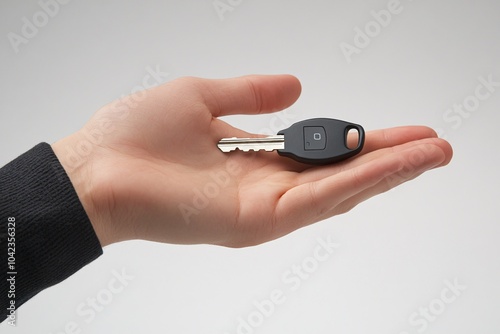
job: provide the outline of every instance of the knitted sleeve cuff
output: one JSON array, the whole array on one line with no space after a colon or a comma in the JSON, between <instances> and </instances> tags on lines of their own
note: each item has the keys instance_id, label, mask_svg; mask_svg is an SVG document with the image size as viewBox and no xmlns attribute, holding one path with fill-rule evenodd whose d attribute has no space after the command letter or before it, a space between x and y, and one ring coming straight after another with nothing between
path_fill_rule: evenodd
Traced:
<instances>
[{"instance_id":1,"label":"knitted sleeve cuff","mask_svg":"<svg viewBox=\"0 0 500 334\"><path fill-rule=\"evenodd\" d=\"M41 143L0 169L0 257L1 265L0 280L1 322L10 314L8 309L14 300L16 309L39 292L64 280L102 254L102 248L84 209L69 178L49 144ZM10 293L14 287L15 297ZM12 271L16 274L7 274ZM8 264L14 260L14 264Z\"/></svg>"}]
</instances>

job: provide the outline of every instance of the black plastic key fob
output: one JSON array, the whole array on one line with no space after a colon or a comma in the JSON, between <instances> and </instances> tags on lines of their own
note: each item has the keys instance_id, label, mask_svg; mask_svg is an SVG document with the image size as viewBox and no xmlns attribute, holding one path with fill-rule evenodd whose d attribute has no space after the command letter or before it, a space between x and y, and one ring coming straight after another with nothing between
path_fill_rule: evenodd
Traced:
<instances>
[{"instance_id":1,"label":"black plastic key fob","mask_svg":"<svg viewBox=\"0 0 500 334\"><path fill-rule=\"evenodd\" d=\"M322 118L316 118L298 122L286 129L280 131L277 135L284 135L284 149L277 150L279 155L291 158L298 161L309 164L322 165L338 162L354 156L360 152L363 148L365 135L363 127L359 125L336 119ZM358 133L358 141L357 146L353 148L349 148L347 142L347 133L354 128Z\"/></svg>"}]
</instances>

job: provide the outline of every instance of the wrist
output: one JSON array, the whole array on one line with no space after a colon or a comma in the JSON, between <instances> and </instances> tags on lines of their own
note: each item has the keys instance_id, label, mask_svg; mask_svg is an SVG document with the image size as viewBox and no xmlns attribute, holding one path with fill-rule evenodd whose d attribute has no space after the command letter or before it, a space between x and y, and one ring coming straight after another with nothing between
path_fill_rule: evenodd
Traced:
<instances>
[{"instance_id":1,"label":"wrist","mask_svg":"<svg viewBox=\"0 0 500 334\"><path fill-rule=\"evenodd\" d=\"M90 221L102 247L103 247L115 242L113 234L102 215L98 210L99 206L96 202L97 194L96 184L93 177L95 172L93 166L94 153L92 149L92 144L84 138L80 131L53 143L51 146L54 152L69 178L86 213Z\"/></svg>"}]
</instances>

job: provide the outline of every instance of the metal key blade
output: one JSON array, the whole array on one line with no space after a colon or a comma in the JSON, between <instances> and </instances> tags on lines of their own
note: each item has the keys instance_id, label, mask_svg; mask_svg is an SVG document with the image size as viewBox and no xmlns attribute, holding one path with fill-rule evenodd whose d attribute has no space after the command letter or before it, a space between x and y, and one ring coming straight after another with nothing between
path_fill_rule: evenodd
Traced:
<instances>
[{"instance_id":1,"label":"metal key blade","mask_svg":"<svg viewBox=\"0 0 500 334\"><path fill-rule=\"evenodd\" d=\"M247 152L251 150L256 151L262 150L269 151L284 149L284 135L274 135L270 136L261 138L238 138L234 137L230 138L224 138L219 141L217 145L221 151L226 153L239 149L243 151Z\"/></svg>"}]
</instances>

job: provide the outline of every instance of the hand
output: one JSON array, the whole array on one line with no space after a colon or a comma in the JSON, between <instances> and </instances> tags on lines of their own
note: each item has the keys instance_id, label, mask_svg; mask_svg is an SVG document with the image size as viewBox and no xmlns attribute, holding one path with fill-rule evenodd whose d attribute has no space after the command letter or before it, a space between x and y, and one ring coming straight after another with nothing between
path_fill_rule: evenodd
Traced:
<instances>
[{"instance_id":1,"label":"hand","mask_svg":"<svg viewBox=\"0 0 500 334\"><path fill-rule=\"evenodd\" d=\"M334 165L314 167L296 162L269 152L223 154L216 146L219 138L255 136L233 127L218 118L225 115L270 113L288 107L299 97L301 88L296 77L282 75L278 76L251 76L220 80L182 78L110 104L99 110L80 131L53 144L53 148L68 174L103 246L123 240L140 239L171 243L207 243L235 247L254 245L280 237L304 226L348 211L361 202L415 177L430 169L446 165L452 157L452 149L446 141L438 139L434 131L426 127L403 127L367 132L364 150L358 156Z\"/></svg>"}]
</instances>

